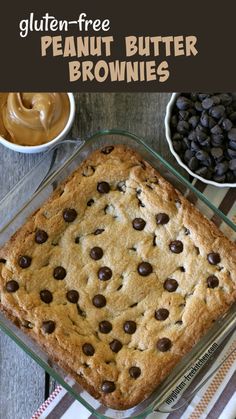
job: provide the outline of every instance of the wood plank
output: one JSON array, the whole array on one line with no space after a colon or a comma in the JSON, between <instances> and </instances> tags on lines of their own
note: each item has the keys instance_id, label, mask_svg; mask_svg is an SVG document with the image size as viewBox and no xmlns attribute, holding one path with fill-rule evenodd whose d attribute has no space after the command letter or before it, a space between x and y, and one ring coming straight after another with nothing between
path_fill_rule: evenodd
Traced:
<instances>
[{"instance_id":1,"label":"wood plank","mask_svg":"<svg viewBox=\"0 0 236 419\"><path fill-rule=\"evenodd\" d=\"M138 135L145 139L147 143L160 153L176 167L176 163L170 152L165 139L164 123L165 108L171 94L147 93L75 93L76 98L77 112L72 135L83 138L88 134L104 128L116 128L125 129ZM45 375L42 369L35 364L32 360L7 337L0 333L0 419L27 419L44 399L45 383ZM0 145L0 198L4 196L12 187L41 157L41 155L22 155L6 149ZM55 381L50 379L50 392L55 386Z\"/></svg>"}]
</instances>

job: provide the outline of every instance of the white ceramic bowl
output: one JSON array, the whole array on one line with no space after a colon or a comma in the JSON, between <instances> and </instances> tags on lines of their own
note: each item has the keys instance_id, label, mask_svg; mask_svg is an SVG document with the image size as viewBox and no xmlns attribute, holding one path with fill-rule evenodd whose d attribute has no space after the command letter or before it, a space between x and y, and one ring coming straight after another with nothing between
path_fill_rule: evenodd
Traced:
<instances>
[{"instance_id":1,"label":"white ceramic bowl","mask_svg":"<svg viewBox=\"0 0 236 419\"><path fill-rule=\"evenodd\" d=\"M1 136L0 137L0 143L12 150L23 153L30 154L39 153L47 150L57 143L64 139L70 130L74 121L75 113L75 101L73 93L67 93L69 99L70 105L70 110L68 120L64 128L55 138L44 144L33 146L24 146L12 143Z\"/></svg>"},{"instance_id":2,"label":"white ceramic bowl","mask_svg":"<svg viewBox=\"0 0 236 419\"><path fill-rule=\"evenodd\" d=\"M173 154L180 166L184 168L191 176L198 179L207 184L213 185L221 188L226 187L236 187L236 183L218 183L212 180L208 180L202 177L190 170L188 166L182 161L180 157L175 150L174 150L172 141L171 136L170 120L172 115L172 111L175 103L180 93L173 93L169 102L167 105L165 119L165 133L167 141L168 142L171 153Z\"/></svg>"}]
</instances>

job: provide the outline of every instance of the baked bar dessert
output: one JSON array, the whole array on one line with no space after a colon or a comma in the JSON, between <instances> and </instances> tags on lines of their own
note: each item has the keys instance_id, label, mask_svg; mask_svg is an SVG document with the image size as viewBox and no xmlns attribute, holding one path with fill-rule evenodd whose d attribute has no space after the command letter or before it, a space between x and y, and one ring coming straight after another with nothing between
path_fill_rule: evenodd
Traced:
<instances>
[{"instance_id":1,"label":"baked bar dessert","mask_svg":"<svg viewBox=\"0 0 236 419\"><path fill-rule=\"evenodd\" d=\"M20 327L41 345L56 362L67 371L93 395L106 405L119 409L128 408L140 402L150 394L217 319L236 300L236 246L225 237L214 224L209 221L135 152L123 145L107 147L92 154L10 240L0 251L0 271L1 309Z\"/></svg>"}]
</instances>

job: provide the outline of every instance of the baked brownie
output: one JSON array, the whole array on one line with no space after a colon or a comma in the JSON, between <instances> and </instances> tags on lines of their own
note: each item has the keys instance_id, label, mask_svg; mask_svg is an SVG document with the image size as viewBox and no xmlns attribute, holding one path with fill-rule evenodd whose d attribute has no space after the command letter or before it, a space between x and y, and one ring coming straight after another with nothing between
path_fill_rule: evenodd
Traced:
<instances>
[{"instance_id":1,"label":"baked brownie","mask_svg":"<svg viewBox=\"0 0 236 419\"><path fill-rule=\"evenodd\" d=\"M0 274L1 308L13 321L40 344L55 361L75 378L86 389L103 403L114 408L123 409L131 407L146 398L170 372L177 363L194 345L220 315L226 311L236 298L236 246L225 237L212 222L207 219L135 152L122 145L94 152L26 223L0 251Z\"/></svg>"}]
</instances>

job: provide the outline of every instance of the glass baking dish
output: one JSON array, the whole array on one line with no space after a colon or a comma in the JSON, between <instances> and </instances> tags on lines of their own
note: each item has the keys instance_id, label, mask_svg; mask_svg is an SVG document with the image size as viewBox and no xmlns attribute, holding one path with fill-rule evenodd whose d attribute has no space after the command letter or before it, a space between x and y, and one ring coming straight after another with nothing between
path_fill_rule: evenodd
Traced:
<instances>
[{"instance_id":1,"label":"glass baking dish","mask_svg":"<svg viewBox=\"0 0 236 419\"><path fill-rule=\"evenodd\" d=\"M45 153L42 159L11 191L0 203L0 246L4 244L17 229L22 225L29 215L39 208L56 187L94 150L106 145L119 144L126 144L139 152L143 159L147 161L201 210L204 215L209 218L214 217L221 229L234 240L236 239L236 226L200 192L196 189L156 152L149 147L143 140L128 132L119 130L105 130L96 133L82 141L78 139L69 139L64 141ZM180 363L150 397L131 409L121 411L111 409L104 406L92 397L77 383L55 364L51 362L46 353L41 350L33 341L0 313L0 327L10 337L57 381L95 416L99 418L142 418L155 411L170 412L180 407L192 397L219 366L215 367L214 362L223 349L228 337L236 327L236 311L234 305L229 312L217 321L212 328ZM205 359L195 375L184 388L184 392L178 391L178 397L173 396L185 376L199 363L199 359ZM226 360L222 358L221 363Z\"/></svg>"}]
</instances>

